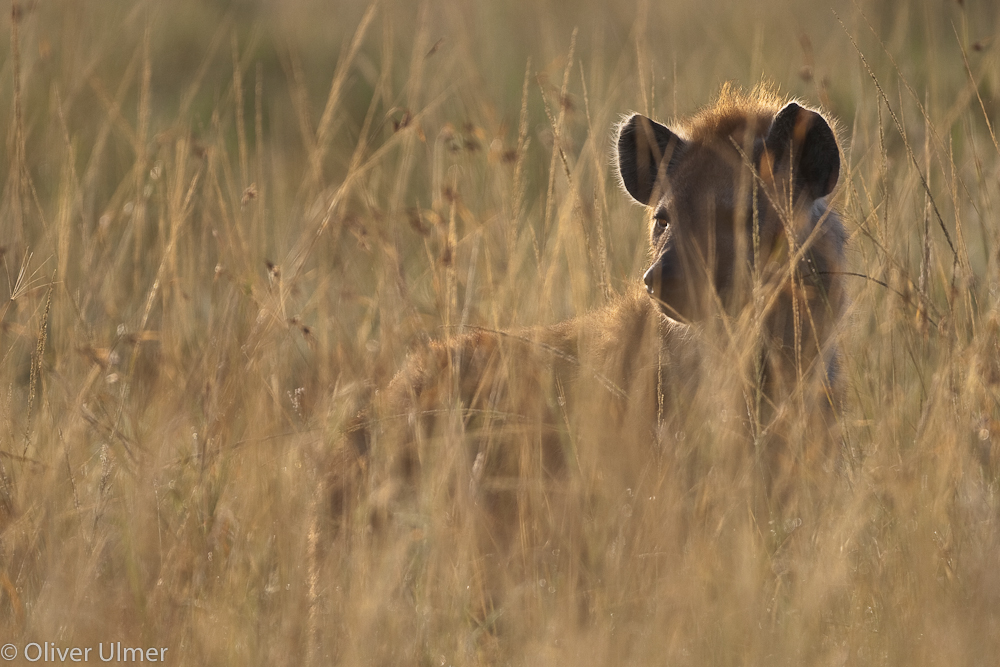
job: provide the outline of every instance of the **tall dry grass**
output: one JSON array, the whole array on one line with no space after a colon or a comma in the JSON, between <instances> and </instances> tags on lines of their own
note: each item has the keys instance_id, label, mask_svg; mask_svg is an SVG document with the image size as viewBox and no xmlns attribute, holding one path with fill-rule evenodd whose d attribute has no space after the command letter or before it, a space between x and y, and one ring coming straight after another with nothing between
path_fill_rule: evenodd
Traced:
<instances>
[{"instance_id":1,"label":"tall dry grass","mask_svg":"<svg viewBox=\"0 0 1000 667\"><path fill-rule=\"evenodd\" d=\"M81 3L16 3L5 19L0 115L7 132L0 231L0 587L0 642L93 646L100 642L166 647L174 664L989 664L1000 652L998 445L1000 441L1000 287L997 9L988 3L836 3L835 11L777 0L755 6L723 3L405 3ZM610 127L628 109L666 120L707 103L726 79L749 87L764 78L839 118L845 158L835 202L851 235L850 308L841 334L847 390L840 420L845 460L807 520L758 503L740 385L722 371L709 372L697 399L654 444L618 438L614 457L630 475L578 475L560 510L519 517L524 547L496 579L475 540L477 515L458 497L428 492L388 531L374 532L361 520L337 525L324 490L329 461L360 398L387 381L412 346L470 325L499 330L554 322L598 308L639 278L646 262L643 217L618 191L609 167Z\"/></svg>"}]
</instances>

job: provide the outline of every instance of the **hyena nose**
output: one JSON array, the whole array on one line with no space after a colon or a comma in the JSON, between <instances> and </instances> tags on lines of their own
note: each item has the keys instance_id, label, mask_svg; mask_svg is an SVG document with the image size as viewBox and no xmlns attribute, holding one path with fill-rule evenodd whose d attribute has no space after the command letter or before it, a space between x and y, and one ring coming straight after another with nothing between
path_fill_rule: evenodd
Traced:
<instances>
[{"instance_id":1,"label":"hyena nose","mask_svg":"<svg viewBox=\"0 0 1000 667\"><path fill-rule=\"evenodd\" d=\"M658 284L657 284L661 279L662 268L661 261L657 260L645 273L643 279L647 288L647 292L651 295L656 296Z\"/></svg>"},{"instance_id":2,"label":"hyena nose","mask_svg":"<svg viewBox=\"0 0 1000 667\"><path fill-rule=\"evenodd\" d=\"M675 257L669 254L662 254L644 274L643 280L650 295L655 299L668 303L676 308L684 295L684 281Z\"/></svg>"},{"instance_id":3,"label":"hyena nose","mask_svg":"<svg viewBox=\"0 0 1000 667\"><path fill-rule=\"evenodd\" d=\"M651 295L659 299L663 298L663 290L672 284L675 278L672 264L668 262L664 262L665 257L661 255L646 272L642 278L642 282L646 283L646 290Z\"/></svg>"}]
</instances>

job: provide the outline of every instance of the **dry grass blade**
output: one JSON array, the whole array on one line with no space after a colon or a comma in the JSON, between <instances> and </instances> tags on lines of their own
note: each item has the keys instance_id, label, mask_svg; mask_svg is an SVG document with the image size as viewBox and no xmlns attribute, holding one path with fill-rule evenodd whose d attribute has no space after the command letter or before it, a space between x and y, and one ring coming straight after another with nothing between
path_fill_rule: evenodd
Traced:
<instances>
[{"instance_id":1,"label":"dry grass blade","mask_svg":"<svg viewBox=\"0 0 1000 667\"><path fill-rule=\"evenodd\" d=\"M893 109L874 72L869 65L863 53L839 16L834 13L862 61L877 90L882 101L886 107L906 148L907 154L920 180L945 239L952 253L955 264L959 265L959 255L935 201L925 176L908 141L904 128Z\"/></svg>"},{"instance_id":2,"label":"dry grass blade","mask_svg":"<svg viewBox=\"0 0 1000 667\"><path fill-rule=\"evenodd\" d=\"M379 4L374 0L365 12L349 45L338 60L337 68L332 81L324 108L317 127L314 152L310 156L312 171L312 177L318 184L322 179L322 163L328 148L331 137L332 122L342 95L342 90L352 66Z\"/></svg>"},{"instance_id":3,"label":"dry grass blade","mask_svg":"<svg viewBox=\"0 0 1000 667\"><path fill-rule=\"evenodd\" d=\"M969 64L968 57L965 47L963 46L956 27L952 22L952 26L956 41L961 51L964 65L970 83L975 91L977 99L990 135L995 150L1000 156L1000 147L992 124L984 103L975 77Z\"/></svg>"}]
</instances>

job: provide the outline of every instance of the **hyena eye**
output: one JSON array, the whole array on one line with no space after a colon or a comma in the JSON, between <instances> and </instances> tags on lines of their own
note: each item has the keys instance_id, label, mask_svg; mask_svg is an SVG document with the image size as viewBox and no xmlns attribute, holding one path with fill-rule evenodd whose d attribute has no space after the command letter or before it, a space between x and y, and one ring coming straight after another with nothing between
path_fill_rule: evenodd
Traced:
<instances>
[{"instance_id":1,"label":"hyena eye","mask_svg":"<svg viewBox=\"0 0 1000 667\"><path fill-rule=\"evenodd\" d=\"M668 211L662 208L654 212L655 228L658 233L664 231L669 226L670 218Z\"/></svg>"}]
</instances>

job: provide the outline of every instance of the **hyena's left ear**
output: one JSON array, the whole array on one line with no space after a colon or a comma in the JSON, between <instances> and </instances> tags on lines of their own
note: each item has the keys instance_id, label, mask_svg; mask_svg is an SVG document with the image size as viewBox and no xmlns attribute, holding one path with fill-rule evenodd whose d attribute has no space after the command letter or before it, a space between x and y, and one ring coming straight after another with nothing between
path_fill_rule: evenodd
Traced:
<instances>
[{"instance_id":1,"label":"hyena's left ear","mask_svg":"<svg viewBox=\"0 0 1000 667\"><path fill-rule=\"evenodd\" d=\"M839 149L832 129L821 115L790 101L775 117L765 140L766 152L761 164L762 175L769 171L772 178L791 168L795 181L795 192L805 190L812 199L823 197L832 191L839 177L840 163Z\"/></svg>"},{"instance_id":2,"label":"hyena's left ear","mask_svg":"<svg viewBox=\"0 0 1000 667\"><path fill-rule=\"evenodd\" d=\"M683 147L683 141L668 128L640 114L634 114L620 125L617 141L617 153L619 172L624 187L632 197L642 204L651 205L651 200L658 185L662 187L662 182L658 182L665 178L671 162L676 160Z\"/></svg>"}]
</instances>

